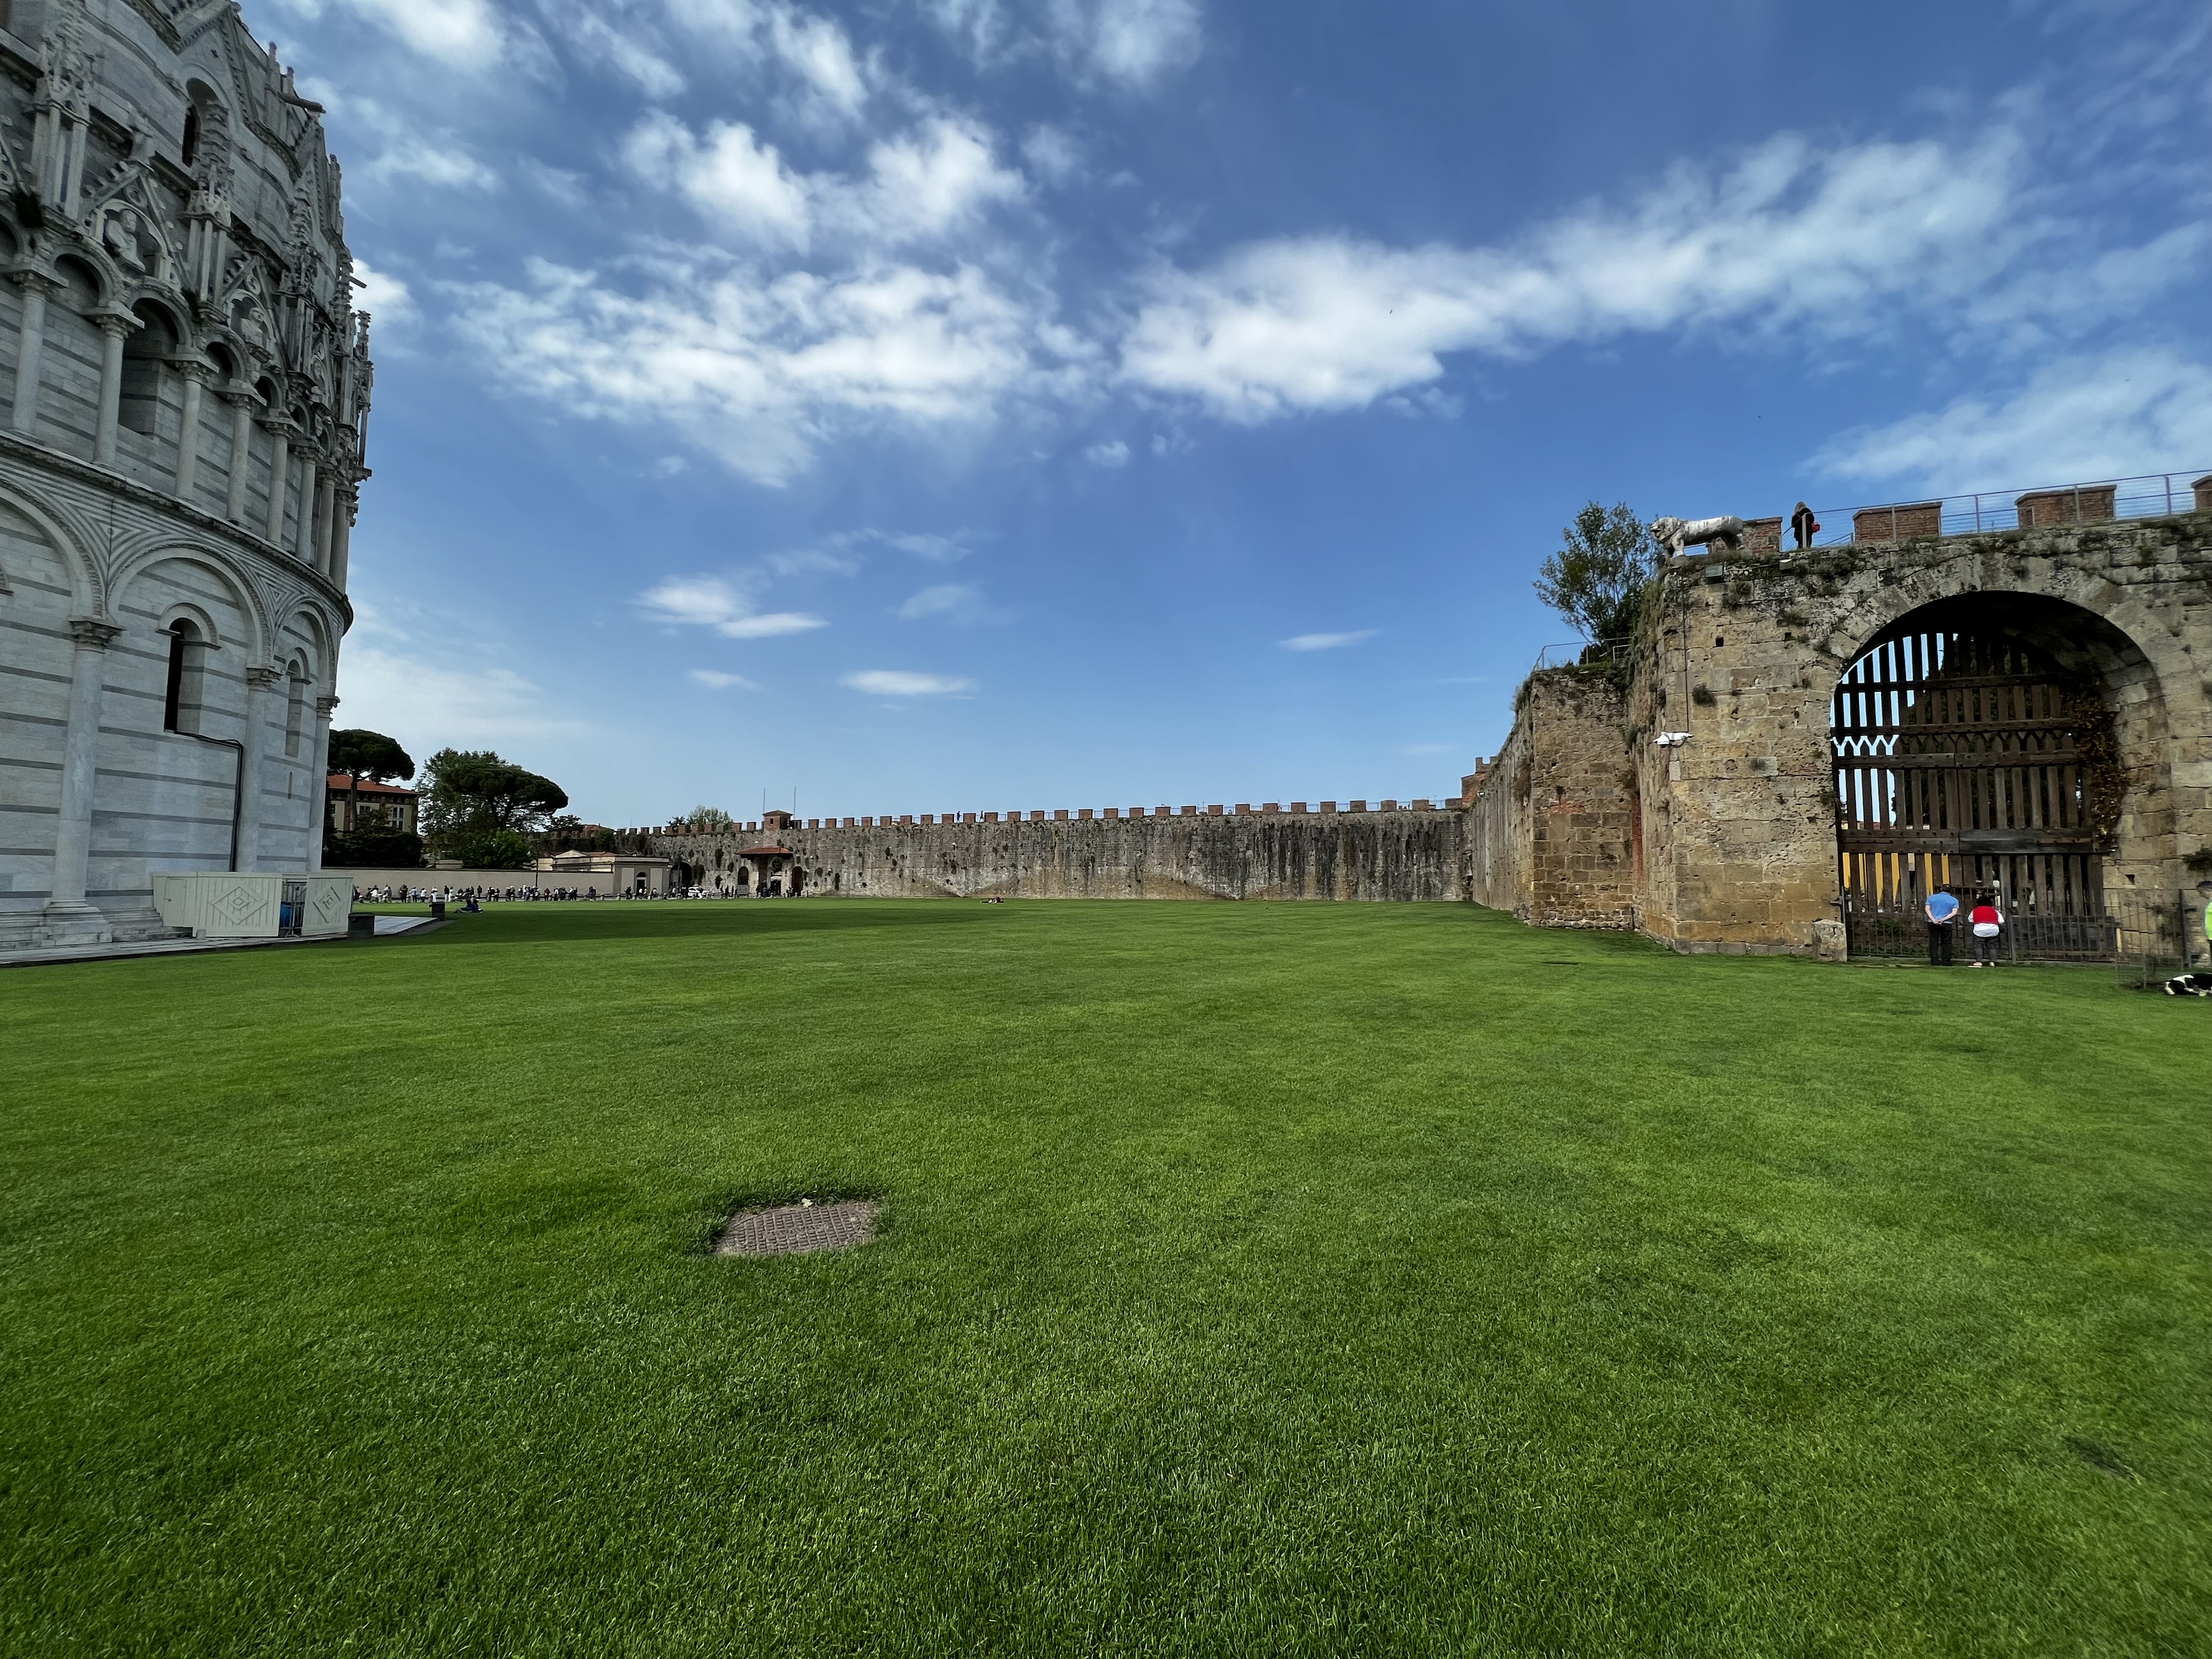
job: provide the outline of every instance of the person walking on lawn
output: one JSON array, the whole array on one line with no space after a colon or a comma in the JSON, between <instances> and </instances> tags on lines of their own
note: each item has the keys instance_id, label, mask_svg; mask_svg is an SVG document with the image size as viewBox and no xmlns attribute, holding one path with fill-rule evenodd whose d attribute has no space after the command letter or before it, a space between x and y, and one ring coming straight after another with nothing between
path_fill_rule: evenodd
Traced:
<instances>
[{"instance_id":1,"label":"person walking on lawn","mask_svg":"<svg viewBox=\"0 0 2212 1659\"><path fill-rule=\"evenodd\" d=\"M1978 895L1969 918L1973 940L1974 960L1972 965L1978 968L1995 966L1997 945L2004 923L2004 918L1996 903L1995 892L1985 890Z\"/></svg>"},{"instance_id":2,"label":"person walking on lawn","mask_svg":"<svg viewBox=\"0 0 2212 1659\"><path fill-rule=\"evenodd\" d=\"M1946 888L1938 887L1929 894L1924 908L1929 925L1929 958L1931 966L1948 966L1953 963L1953 934L1954 924L1960 907L1958 898Z\"/></svg>"}]
</instances>

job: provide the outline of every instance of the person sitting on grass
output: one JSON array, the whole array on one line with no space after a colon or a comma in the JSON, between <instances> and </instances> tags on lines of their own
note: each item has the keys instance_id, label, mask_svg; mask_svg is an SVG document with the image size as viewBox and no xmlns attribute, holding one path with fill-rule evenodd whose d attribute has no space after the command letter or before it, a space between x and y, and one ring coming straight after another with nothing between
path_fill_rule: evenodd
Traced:
<instances>
[{"instance_id":1,"label":"person sitting on grass","mask_svg":"<svg viewBox=\"0 0 2212 1659\"><path fill-rule=\"evenodd\" d=\"M1996 904L1995 892L1985 890L1978 895L1969 919L1973 939L1974 968L1994 967L1998 940L2002 930L2004 919Z\"/></svg>"}]
</instances>

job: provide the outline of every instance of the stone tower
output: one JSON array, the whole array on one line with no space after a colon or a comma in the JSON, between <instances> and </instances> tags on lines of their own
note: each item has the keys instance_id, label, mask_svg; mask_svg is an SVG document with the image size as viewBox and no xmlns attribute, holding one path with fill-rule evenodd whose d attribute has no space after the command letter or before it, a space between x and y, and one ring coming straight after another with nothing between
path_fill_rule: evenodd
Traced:
<instances>
[{"instance_id":1,"label":"stone tower","mask_svg":"<svg viewBox=\"0 0 2212 1659\"><path fill-rule=\"evenodd\" d=\"M0 948L160 935L151 882L155 872L311 871L319 866L325 763L339 642L352 615L345 596L348 548L362 479L372 366L340 210L340 177L313 104L248 32L233 0L15 0L0 7Z\"/></svg>"}]
</instances>

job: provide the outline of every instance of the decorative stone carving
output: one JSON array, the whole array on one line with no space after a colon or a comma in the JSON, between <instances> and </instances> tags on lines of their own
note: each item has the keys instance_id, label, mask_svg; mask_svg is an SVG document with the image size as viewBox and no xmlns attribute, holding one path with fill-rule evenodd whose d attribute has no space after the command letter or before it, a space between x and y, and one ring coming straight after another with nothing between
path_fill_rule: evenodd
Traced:
<instances>
[{"instance_id":1,"label":"decorative stone carving","mask_svg":"<svg viewBox=\"0 0 2212 1659\"><path fill-rule=\"evenodd\" d=\"M1679 556L1687 545L1709 546L1717 542L1732 551L1741 549L1747 526L1744 520L1735 515L1722 516L1686 521L1678 517L1661 517L1649 526L1650 533L1669 556Z\"/></svg>"}]
</instances>

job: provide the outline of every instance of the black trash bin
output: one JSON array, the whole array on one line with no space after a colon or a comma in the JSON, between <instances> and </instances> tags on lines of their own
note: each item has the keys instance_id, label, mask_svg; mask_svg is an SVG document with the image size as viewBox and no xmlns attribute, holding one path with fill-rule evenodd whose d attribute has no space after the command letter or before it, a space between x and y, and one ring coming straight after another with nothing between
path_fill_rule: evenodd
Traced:
<instances>
[{"instance_id":1,"label":"black trash bin","mask_svg":"<svg viewBox=\"0 0 2212 1659\"><path fill-rule=\"evenodd\" d=\"M447 902L442 900L431 900L429 905L431 918L434 921L444 921L447 916Z\"/></svg>"}]
</instances>

